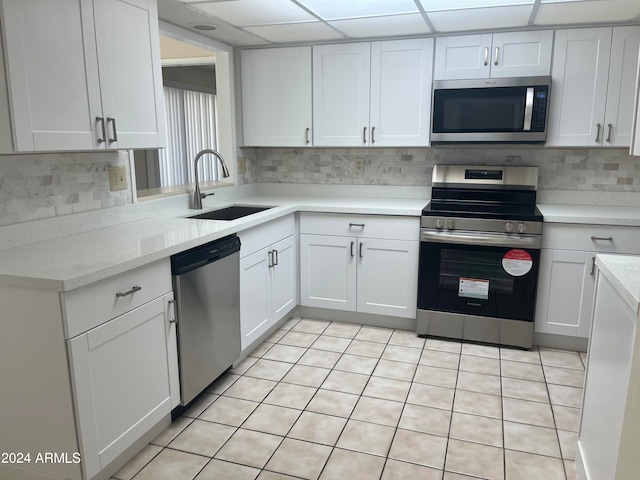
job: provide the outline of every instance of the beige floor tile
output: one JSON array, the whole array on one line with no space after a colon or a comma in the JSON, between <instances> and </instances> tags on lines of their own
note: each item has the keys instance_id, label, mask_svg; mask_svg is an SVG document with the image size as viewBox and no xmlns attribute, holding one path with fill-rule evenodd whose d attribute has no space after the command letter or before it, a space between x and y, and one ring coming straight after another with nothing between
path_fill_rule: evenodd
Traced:
<instances>
[{"instance_id":1,"label":"beige floor tile","mask_svg":"<svg viewBox=\"0 0 640 480\"><path fill-rule=\"evenodd\" d=\"M462 354L460 358L460 365L459 370L468 372L479 373L498 376L500 375L500 360L496 358L491 358Z\"/></svg>"},{"instance_id":2,"label":"beige floor tile","mask_svg":"<svg viewBox=\"0 0 640 480\"><path fill-rule=\"evenodd\" d=\"M267 470L262 470L258 476L256 480L298 480L298 477L295 477L278 473L266 471Z\"/></svg>"},{"instance_id":3,"label":"beige floor tile","mask_svg":"<svg viewBox=\"0 0 640 480\"><path fill-rule=\"evenodd\" d=\"M451 472L445 472L444 475L443 480L478 480L478 477L472 477Z\"/></svg>"},{"instance_id":4,"label":"beige floor tile","mask_svg":"<svg viewBox=\"0 0 640 480\"><path fill-rule=\"evenodd\" d=\"M261 357L271 349L275 344L276 343L272 343L269 341L265 341L253 350L253 351L247 356L260 358Z\"/></svg>"},{"instance_id":5,"label":"beige floor tile","mask_svg":"<svg viewBox=\"0 0 640 480\"><path fill-rule=\"evenodd\" d=\"M558 405L552 405L552 407L556 428L559 430L578 432L580 417L580 408L566 407Z\"/></svg>"},{"instance_id":6,"label":"beige floor tile","mask_svg":"<svg viewBox=\"0 0 640 480\"><path fill-rule=\"evenodd\" d=\"M281 328L277 330L264 341L272 343L276 343L290 330L286 330Z\"/></svg>"},{"instance_id":7,"label":"beige floor tile","mask_svg":"<svg viewBox=\"0 0 640 480\"><path fill-rule=\"evenodd\" d=\"M373 376L388 378L407 381L411 381L414 377L417 366L415 363L407 363L400 361L385 360L380 359L373 373Z\"/></svg>"},{"instance_id":8,"label":"beige floor tile","mask_svg":"<svg viewBox=\"0 0 640 480\"><path fill-rule=\"evenodd\" d=\"M504 421L509 421L545 427L554 428L554 421L550 405L545 403L537 402L532 402L524 400L508 398L503 398Z\"/></svg>"},{"instance_id":9,"label":"beige floor tile","mask_svg":"<svg viewBox=\"0 0 640 480\"><path fill-rule=\"evenodd\" d=\"M385 464L384 458L353 451L344 450L337 448L333 450L320 478L322 480L342 480L346 479L355 480L367 480L379 478Z\"/></svg>"},{"instance_id":10,"label":"beige floor tile","mask_svg":"<svg viewBox=\"0 0 640 480\"><path fill-rule=\"evenodd\" d=\"M446 351L435 350L431 350L425 347L420 358L419 363L422 365L427 365L435 367L446 368L457 370L459 366L460 358L460 354ZM427 346L428 344L431 339L427 339Z\"/></svg>"},{"instance_id":11,"label":"beige floor tile","mask_svg":"<svg viewBox=\"0 0 640 480\"><path fill-rule=\"evenodd\" d=\"M457 389L463 390L490 394L497 395L501 395L501 381L499 376L461 371L458 375Z\"/></svg>"},{"instance_id":12,"label":"beige floor tile","mask_svg":"<svg viewBox=\"0 0 640 480\"><path fill-rule=\"evenodd\" d=\"M400 402L362 396L359 400L351 416L352 419L391 426L396 426L402 413L404 404Z\"/></svg>"},{"instance_id":13,"label":"beige floor tile","mask_svg":"<svg viewBox=\"0 0 640 480\"><path fill-rule=\"evenodd\" d=\"M322 334L327 327L329 326L330 322L318 320L308 319L302 319L291 328L292 331L298 331L307 333L318 334Z\"/></svg>"},{"instance_id":14,"label":"beige floor tile","mask_svg":"<svg viewBox=\"0 0 640 480\"><path fill-rule=\"evenodd\" d=\"M505 450L506 480L529 480L533 479L556 480L565 480L565 473L563 463L561 459L537 455L509 450Z\"/></svg>"},{"instance_id":15,"label":"beige floor tile","mask_svg":"<svg viewBox=\"0 0 640 480\"><path fill-rule=\"evenodd\" d=\"M416 348L398 345L387 345L383 353L381 358L387 360L417 364L421 356L422 350L418 348Z\"/></svg>"},{"instance_id":16,"label":"beige floor tile","mask_svg":"<svg viewBox=\"0 0 640 480\"><path fill-rule=\"evenodd\" d=\"M135 476L135 480L192 480L205 465L209 462L209 458L167 448L165 448Z\"/></svg>"},{"instance_id":17,"label":"beige floor tile","mask_svg":"<svg viewBox=\"0 0 640 480\"><path fill-rule=\"evenodd\" d=\"M442 436L448 436L451 419L451 411L417 405L406 404L402 412L398 426L399 428Z\"/></svg>"},{"instance_id":18,"label":"beige floor tile","mask_svg":"<svg viewBox=\"0 0 640 480\"><path fill-rule=\"evenodd\" d=\"M457 381L458 371L453 369L434 367L426 365L418 365L413 381L419 383L428 384L450 388L455 388Z\"/></svg>"},{"instance_id":19,"label":"beige floor tile","mask_svg":"<svg viewBox=\"0 0 640 480\"><path fill-rule=\"evenodd\" d=\"M258 358L256 357L247 356L234 367L229 371L232 373L237 375L241 375L245 373L249 368L258 361Z\"/></svg>"},{"instance_id":20,"label":"beige floor tile","mask_svg":"<svg viewBox=\"0 0 640 480\"><path fill-rule=\"evenodd\" d=\"M205 392L198 397L192 404L187 411L183 413L183 416L194 418L196 418L212 404L219 396L216 394L210 394Z\"/></svg>"},{"instance_id":21,"label":"beige floor tile","mask_svg":"<svg viewBox=\"0 0 640 480\"><path fill-rule=\"evenodd\" d=\"M577 446L578 433L574 432L559 430L557 432L560 443L561 453L563 459L571 460L575 460L575 457Z\"/></svg>"},{"instance_id":22,"label":"beige floor tile","mask_svg":"<svg viewBox=\"0 0 640 480\"><path fill-rule=\"evenodd\" d=\"M502 360L506 360L537 364L541 364L540 354L537 347L533 347L529 350L522 350L504 347L500 348L500 357Z\"/></svg>"},{"instance_id":23,"label":"beige floor tile","mask_svg":"<svg viewBox=\"0 0 640 480\"><path fill-rule=\"evenodd\" d=\"M501 397L499 396L460 390L456 390L455 398L453 406L453 410L457 412L490 417L493 418L502 418Z\"/></svg>"},{"instance_id":24,"label":"beige floor tile","mask_svg":"<svg viewBox=\"0 0 640 480\"><path fill-rule=\"evenodd\" d=\"M241 425L260 403L230 397L222 396L207 409L203 412L199 418L206 421L219 423L237 427Z\"/></svg>"},{"instance_id":25,"label":"beige floor tile","mask_svg":"<svg viewBox=\"0 0 640 480\"><path fill-rule=\"evenodd\" d=\"M544 382L544 378L542 366L538 364L529 363L506 360L501 360L501 373L503 377L513 378L540 382Z\"/></svg>"},{"instance_id":26,"label":"beige floor tile","mask_svg":"<svg viewBox=\"0 0 640 480\"><path fill-rule=\"evenodd\" d=\"M196 419L181 433L170 443L168 447L178 450L185 451L190 453L212 457L233 434L237 429L231 426L203 421Z\"/></svg>"},{"instance_id":27,"label":"beige floor tile","mask_svg":"<svg viewBox=\"0 0 640 480\"><path fill-rule=\"evenodd\" d=\"M265 433L269 433L274 435L285 436L299 417L302 411L294 409L271 405L263 403L259 405L256 409L241 426L245 429L259 431Z\"/></svg>"},{"instance_id":28,"label":"beige floor tile","mask_svg":"<svg viewBox=\"0 0 640 480\"><path fill-rule=\"evenodd\" d=\"M379 360L377 358L367 357L356 355L344 354L337 363L334 368L338 370L369 375L373 372Z\"/></svg>"},{"instance_id":29,"label":"beige floor tile","mask_svg":"<svg viewBox=\"0 0 640 480\"><path fill-rule=\"evenodd\" d=\"M155 445L147 445L118 471L112 477L119 480L130 480L155 457L162 451L162 447Z\"/></svg>"},{"instance_id":30,"label":"beige floor tile","mask_svg":"<svg viewBox=\"0 0 640 480\"><path fill-rule=\"evenodd\" d=\"M425 338L417 336L416 332L414 331L394 330L390 338L388 343L391 344L417 348L421 349L424 348L425 342Z\"/></svg>"},{"instance_id":31,"label":"beige floor tile","mask_svg":"<svg viewBox=\"0 0 640 480\"><path fill-rule=\"evenodd\" d=\"M229 373L226 373L220 377L206 389L206 392L212 394L221 394L229 388L236 381L241 377L241 376Z\"/></svg>"},{"instance_id":32,"label":"beige floor tile","mask_svg":"<svg viewBox=\"0 0 640 480\"><path fill-rule=\"evenodd\" d=\"M332 322L323 332L324 335L334 336L337 337L354 338L355 336L361 328L361 325L335 322Z\"/></svg>"},{"instance_id":33,"label":"beige floor tile","mask_svg":"<svg viewBox=\"0 0 640 480\"><path fill-rule=\"evenodd\" d=\"M584 384L585 374L584 370L566 368L549 366L543 366L546 382L550 384L569 386L580 388L583 388Z\"/></svg>"},{"instance_id":34,"label":"beige floor tile","mask_svg":"<svg viewBox=\"0 0 640 480\"><path fill-rule=\"evenodd\" d=\"M549 403L549 398L546 384L541 382L535 382L527 380L523 380L506 377L502 377L502 395L505 397L516 398L526 400Z\"/></svg>"},{"instance_id":35,"label":"beige floor tile","mask_svg":"<svg viewBox=\"0 0 640 480\"><path fill-rule=\"evenodd\" d=\"M313 343L312 348L319 350L341 353L345 352L345 351L352 341L351 339L342 337L335 337L322 335Z\"/></svg>"},{"instance_id":36,"label":"beige floor tile","mask_svg":"<svg viewBox=\"0 0 640 480\"><path fill-rule=\"evenodd\" d=\"M552 404L576 408L580 408L582 404L583 389L574 387L559 385L555 385L549 384L548 387L550 399Z\"/></svg>"},{"instance_id":37,"label":"beige floor tile","mask_svg":"<svg viewBox=\"0 0 640 480\"><path fill-rule=\"evenodd\" d=\"M311 387L285 383L279 383L269 394L264 400L264 403L285 407L303 410L315 394L317 390L315 387Z\"/></svg>"},{"instance_id":38,"label":"beige floor tile","mask_svg":"<svg viewBox=\"0 0 640 480\"><path fill-rule=\"evenodd\" d=\"M451 410L453 405L455 390L448 388L431 385L416 383L412 383L410 391L407 399L407 403L436 408L447 410Z\"/></svg>"},{"instance_id":39,"label":"beige floor tile","mask_svg":"<svg viewBox=\"0 0 640 480\"><path fill-rule=\"evenodd\" d=\"M309 479L317 479L331 453L331 447L293 439L287 437L278 448L265 467L265 469L276 472Z\"/></svg>"},{"instance_id":40,"label":"beige floor tile","mask_svg":"<svg viewBox=\"0 0 640 480\"><path fill-rule=\"evenodd\" d=\"M427 338L424 348L426 349L435 350L453 353L460 354L462 346L462 344L460 341L452 340L446 340L431 338Z\"/></svg>"},{"instance_id":41,"label":"beige floor tile","mask_svg":"<svg viewBox=\"0 0 640 480\"><path fill-rule=\"evenodd\" d=\"M350 416L359 398L357 395L321 389L320 388L305 409L312 412L338 416L346 418Z\"/></svg>"},{"instance_id":42,"label":"beige floor tile","mask_svg":"<svg viewBox=\"0 0 640 480\"><path fill-rule=\"evenodd\" d=\"M462 344L462 349L461 353L464 355L469 355L485 357L497 359L501 358L500 357L500 348L495 346L480 345L467 343Z\"/></svg>"},{"instance_id":43,"label":"beige floor tile","mask_svg":"<svg viewBox=\"0 0 640 480\"><path fill-rule=\"evenodd\" d=\"M441 480L443 472L440 470L390 459L386 463L381 480L401 480L405 479L426 480Z\"/></svg>"},{"instance_id":44,"label":"beige floor tile","mask_svg":"<svg viewBox=\"0 0 640 480\"><path fill-rule=\"evenodd\" d=\"M449 436L456 439L471 442L484 444L497 447L503 447L503 431L502 422L500 419L454 412L452 416Z\"/></svg>"},{"instance_id":45,"label":"beige floor tile","mask_svg":"<svg viewBox=\"0 0 640 480\"><path fill-rule=\"evenodd\" d=\"M333 368L340 358L341 357L340 353L323 351L310 348L306 352L299 360L298 363L299 364L324 368Z\"/></svg>"},{"instance_id":46,"label":"beige floor tile","mask_svg":"<svg viewBox=\"0 0 640 480\"><path fill-rule=\"evenodd\" d=\"M475 476L490 480L502 480L504 476L503 449L491 446L451 439L448 444L445 470L466 475Z\"/></svg>"},{"instance_id":47,"label":"beige floor tile","mask_svg":"<svg viewBox=\"0 0 640 480\"><path fill-rule=\"evenodd\" d=\"M561 457L557 433L555 429L505 421L504 424L504 434L505 448L507 449L553 457Z\"/></svg>"},{"instance_id":48,"label":"beige floor tile","mask_svg":"<svg viewBox=\"0 0 640 480\"><path fill-rule=\"evenodd\" d=\"M302 356L306 352L306 348L286 345L277 344L272 347L262 357L262 358L284 362L292 363L296 363Z\"/></svg>"},{"instance_id":49,"label":"beige floor tile","mask_svg":"<svg viewBox=\"0 0 640 480\"><path fill-rule=\"evenodd\" d=\"M371 377L363 393L364 396L396 401L405 401L412 383L404 381L377 377Z\"/></svg>"},{"instance_id":50,"label":"beige floor tile","mask_svg":"<svg viewBox=\"0 0 640 480\"><path fill-rule=\"evenodd\" d=\"M257 468L262 468L266 463L281 443L283 437L242 429L238 429L235 433L218 452L215 456L215 458L245 465Z\"/></svg>"},{"instance_id":51,"label":"beige floor tile","mask_svg":"<svg viewBox=\"0 0 640 480\"><path fill-rule=\"evenodd\" d=\"M215 459L212 459L198 475L195 480L218 480L222 479L227 480L254 480L260 472L259 469Z\"/></svg>"},{"instance_id":52,"label":"beige floor tile","mask_svg":"<svg viewBox=\"0 0 640 480\"><path fill-rule=\"evenodd\" d=\"M289 371L282 380L283 382L313 387L319 387L324 381L331 370L329 369L304 365L296 364Z\"/></svg>"},{"instance_id":53,"label":"beige floor tile","mask_svg":"<svg viewBox=\"0 0 640 480\"><path fill-rule=\"evenodd\" d=\"M447 445L447 438L418 432L410 431L402 429L398 429L394 438L389 454L389 458L408 462L430 467L443 470Z\"/></svg>"},{"instance_id":54,"label":"beige floor tile","mask_svg":"<svg viewBox=\"0 0 640 480\"><path fill-rule=\"evenodd\" d=\"M548 366L552 366L582 370L584 369L583 363L578 352L573 352L540 348L540 355L543 365Z\"/></svg>"},{"instance_id":55,"label":"beige floor tile","mask_svg":"<svg viewBox=\"0 0 640 480\"><path fill-rule=\"evenodd\" d=\"M181 432L195 419L181 416L177 418L160 434L156 438L152 440L152 444L160 446L166 446Z\"/></svg>"},{"instance_id":56,"label":"beige floor tile","mask_svg":"<svg viewBox=\"0 0 640 480\"><path fill-rule=\"evenodd\" d=\"M224 392L223 396L233 397L247 400L260 402L265 398L277 383L273 381L249 377L242 376Z\"/></svg>"},{"instance_id":57,"label":"beige floor tile","mask_svg":"<svg viewBox=\"0 0 640 480\"><path fill-rule=\"evenodd\" d=\"M293 366L293 364L284 362L269 360L262 358L260 358L248 369L244 375L246 376L265 379L275 381L280 381Z\"/></svg>"},{"instance_id":58,"label":"beige floor tile","mask_svg":"<svg viewBox=\"0 0 640 480\"><path fill-rule=\"evenodd\" d=\"M363 326L355 337L356 340L368 341L372 342L387 343L393 332L393 330L389 329Z\"/></svg>"},{"instance_id":59,"label":"beige floor tile","mask_svg":"<svg viewBox=\"0 0 640 480\"><path fill-rule=\"evenodd\" d=\"M375 358L380 358L385 348L386 344L360 340L354 339L347 348L345 352L348 354L365 356Z\"/></svg>"},{"instance_id":60,"label":"beige floor tile","mask_svg":"<svg viewBox=\"0 0 640 480\"><path fill-rule=\"evenodd\" d=\"M324 389L338 391L355 394L361 394L365 387L370 377L362 374L333 370L327 377L321 387Z\"/></svg>"},{"instance_id":61,"label":"beige floor tile","mask_svg":"<svg viewBox=\"0 0 640 480\"><path fill-rule=\"evenodd\" d=\"M564 460L563 462L564 464L566 476L567 480L577 480L577 475L575 467L575 462L572 460Z\"/></svg>"},{"instance_id":62,"label":"beige floor tile","mask_svg":"<svg viewBox=\"0 0 640 480\"><path fill-rule=\"evenodd\" d=\"M280 329L285 330L289 330L299 323L302 319L299 317L292 317L289 319L279 327Z\"/></svg>"},{"instance_id":63,"label":"beige floor tile","mask_svg":"<svg viewBox=\"0 0 640 480\"><path fill-rule=\"evenodd\" d=\"M319 335L315 334L295 331L288 331L278 342L279 344L302 347L309 347L318 339Z\"/></svg>"},{"instance_id":64,"label":"beige floor tile","mask_svg":"<svg viewBox=\"0 0 640 480\"><path fill-rule=\"evenodd\" d=\"M306 411L302 413L289 433L288 437L332 446L336 443L348 419L339 417L321 414Z\"/></svg>"},{"instance_id":65,"label":"beige floor tile","mask_svg":"<svg viewBox=\"0 0 640 480\"><path fill-rule=\"evenodd\" d=\"M583 364L583 368L586 368L587 360L587 353L585 352L578 352L580 357Z\"/></svg>"},{"instance_id":66,"label":"beige floor tile","mask_svg":"<svg viewBox=\"0 0 640 480\"><path fill-rule=\"evenodd\" d=\"M395 433L395 428L388 426L354 420L349 420L346 425L335 447L386 457Z\"/></svg>"}]
</instances>

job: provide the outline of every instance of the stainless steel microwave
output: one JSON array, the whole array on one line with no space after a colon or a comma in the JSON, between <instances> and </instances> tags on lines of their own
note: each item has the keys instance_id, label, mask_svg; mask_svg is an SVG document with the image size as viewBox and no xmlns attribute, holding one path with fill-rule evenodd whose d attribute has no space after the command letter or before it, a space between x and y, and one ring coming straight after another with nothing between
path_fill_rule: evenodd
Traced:
<instances>
[{"instance_id":1,"label":"stainless steel microwave","mask_svg":"<svg viewBox=\"0 0 640 480\"><path fill-rule=\"evenodd\" d=\"M546 142L549 97L551 86L551 76L538 76L536 77L525 77L467 80L442 80L433 82L433 102L431 140L431 144L456 143L524 143L533 144Z\"/></svg>"}]
</instances>

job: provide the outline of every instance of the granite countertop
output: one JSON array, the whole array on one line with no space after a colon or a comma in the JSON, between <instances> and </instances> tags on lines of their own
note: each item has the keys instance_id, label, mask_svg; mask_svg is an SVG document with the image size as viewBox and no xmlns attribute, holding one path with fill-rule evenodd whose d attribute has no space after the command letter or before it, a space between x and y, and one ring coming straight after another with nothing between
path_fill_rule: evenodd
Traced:
<instances>
[{"instance_id":1,"label":"granite countertop","mask_svg":"<svg viewBox=\"0 0 640 480\"><path fill-rule=\"evenodd\" d=\"M625 301L636 315L640 312L640 256L608 254L598 254L596 257L596 264L602 274L606 276Z\"/></svg>"}]
</instances>

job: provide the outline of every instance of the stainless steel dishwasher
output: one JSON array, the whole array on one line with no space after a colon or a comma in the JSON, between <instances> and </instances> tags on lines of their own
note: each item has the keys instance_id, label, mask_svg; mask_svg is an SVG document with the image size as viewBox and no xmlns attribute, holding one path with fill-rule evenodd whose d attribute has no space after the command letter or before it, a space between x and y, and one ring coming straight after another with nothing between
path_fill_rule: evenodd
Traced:
<instances>
[{"instance_id":1,"label":"stainless steel dishwasher","mask_svg":"<svg viewBox=\"0 0 640 480\"><path fill-rule=\"evenodd\" d=\"M177 254L171 257L171 265L176 302L181 394L181 405L186 405L190 402L240 357L239 261L240 240L235 234Z\"/></svg>"}]
</instances>

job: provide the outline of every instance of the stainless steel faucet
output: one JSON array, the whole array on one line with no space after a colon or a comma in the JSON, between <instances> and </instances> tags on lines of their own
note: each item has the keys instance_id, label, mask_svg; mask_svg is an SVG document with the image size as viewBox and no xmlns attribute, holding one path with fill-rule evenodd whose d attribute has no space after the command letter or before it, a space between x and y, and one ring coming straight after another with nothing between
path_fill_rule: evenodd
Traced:
<instances>
[{"instance_id":1,"label":"stainless steel faucet","mask_svg":"<svg viewBox=\"0 0 640 480\"><path fill-rule=\"evenodd\" d=\"M227 179L230 175L224 160L220 153L212 149L204 149L197 154L194 161L194 170L195 188L193 200L193 209L202 209L202 200L206 197L215 194L213 193L205 194L200 191L198 175L198 170L197 168L199 159L205 154L209 153L214 155L219 160L221 165L222 176Z\"/></svg>"}]
</instances>

